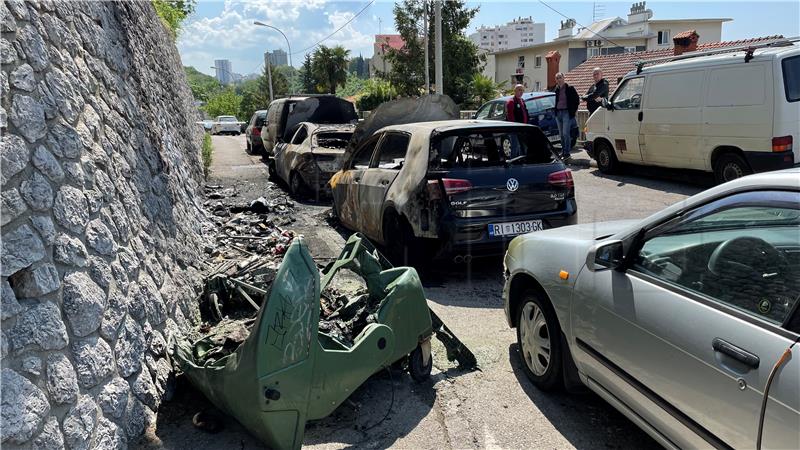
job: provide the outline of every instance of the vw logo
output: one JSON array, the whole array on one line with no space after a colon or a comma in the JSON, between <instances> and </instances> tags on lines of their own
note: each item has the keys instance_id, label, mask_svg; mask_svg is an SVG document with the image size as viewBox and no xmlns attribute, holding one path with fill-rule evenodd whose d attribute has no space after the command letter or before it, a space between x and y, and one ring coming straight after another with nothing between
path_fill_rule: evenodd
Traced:
<instances>
[{"instance_id":1,"label":"vw logo","mask_svg":"<svg viewBox=\"0 0 800 450\"><path fill-rule=\"evenodd\" d=\"M517 179L513 178L509 178L507 181L506 186L508 191L512 192L516 191L519 187L519 183Z\"/></svg>"}]
</instances>

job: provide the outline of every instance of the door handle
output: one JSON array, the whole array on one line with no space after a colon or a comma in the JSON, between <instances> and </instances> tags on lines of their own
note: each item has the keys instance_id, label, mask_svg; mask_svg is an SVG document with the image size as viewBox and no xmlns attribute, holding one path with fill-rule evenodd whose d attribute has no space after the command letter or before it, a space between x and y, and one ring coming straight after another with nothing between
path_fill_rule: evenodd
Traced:
<instances>
[{"instance_id":1,"label":"door handle","mask_svg":"<svg viewBox=\"0 0 800 450\"><path fill-rule=\"evenodd\" d=\"M387 180L381 180L380 184L384 186L389 184L389 181Z\"/></svg>"},{"instance_id":2,"label":"door handle","mask_svg":"<svg viewBox=\"0 0 800 450\"><path fill-rule=\"evenodd\" d=\"M638 116L638 121L642 122L641 121L643 120L643 112L641 111L639 111Z\"/></svg>"},{"instance_id":3,"label":"door handle","mask_svg":"<svg viewBox=\"0 0 800 450\"><path fill-rule=\"evenodd\" d=\"M715 338L712 342L712 347L715 351L726 355L754 369L759 367L760 360L758 356L731 343L719 338Z\"/></svg>"}]
</instances>

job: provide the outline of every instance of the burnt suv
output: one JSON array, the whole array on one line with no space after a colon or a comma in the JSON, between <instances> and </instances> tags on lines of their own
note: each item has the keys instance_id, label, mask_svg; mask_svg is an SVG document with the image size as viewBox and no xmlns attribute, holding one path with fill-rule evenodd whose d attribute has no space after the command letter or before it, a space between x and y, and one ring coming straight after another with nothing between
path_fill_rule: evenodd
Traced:
<instances>
[{"instance_id":1,"label":"burnt suv","mask_svg":"<svg viewBox=\"0 0 800 450\"><path fill-rule=\"evenodd\" d=\"M342 170L331 178L335 212L345 227L362 233L385 246L392 257L399 262L415 264L434 256L450 256L456 261L470 260L473 255L501 254L510 240L517 235L577 223L577 211L572 174L554 154L547 138L538 127L505 122L472 120L453 120L386 126L361 141L349 153Z\"/></svg>"}]
</instances>

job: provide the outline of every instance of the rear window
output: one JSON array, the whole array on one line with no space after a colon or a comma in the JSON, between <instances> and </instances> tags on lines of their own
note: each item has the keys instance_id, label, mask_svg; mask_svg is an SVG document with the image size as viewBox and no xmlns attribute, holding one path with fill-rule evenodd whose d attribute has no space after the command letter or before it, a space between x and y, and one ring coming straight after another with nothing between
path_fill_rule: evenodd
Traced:
<instances>
[{"instance_id":1,"label":"rear window","mask_svg":"<svg viewBox=\"0 0 800 450\"><path fill-rule=\"evenodd\" d=\"M255 115L257 116L254 125L258 127L262 126L265 124L266 120L266 112Z\"/></svg>"},{"instance_id":2,"label":"rear window","mask_svg":"<svg viewBox=\"0 0 800 450\"><path fill-rule=\"evenodd\" d=\"M555 108L555 96L547 96L543 97L526 100L525 104L528 111L530 115L538 114L547 110Z\"/></svg>"},{"instance_id":3,"label":"rear window","mask_svg":"<svg viewBox=\"0 0 800 450\"><path fill-rule=\"evenodd\" d=\"M316 135L316 142L318 146L335 149L342 149L346 148L352 135L352 132L322 132L317 134Z\"/></svg>"},{"instance_id":4,"label":"rear window","mask_svg":"<svg viewBox=\"0 0 800 450\"><path fill-rule=\"evenodd\" d=\"M472 168L502 166L512 159L515 164L536 164L549 163L553 161L553 154L549 143L540 130L470 130L459 133L450 133L435 140L432 145L431 158L431 167L436 168Z\"/></svg>"},{"instance_id":5,"label":"rear window","mask_svg":"<svg viewBox=\"0 0 800 450\"><path fill-rule=\"evenodd\" d=\"M219 120L221 122L235 122L237 121L235 117L231 116L221 116Z\"/></svg>"},{"instance_id":6,"label":"rear window","mask_svg":"<svg viewBox=\"0 0 800 450\"><path fill-rule=\"evenodd\" d=\"M800 100L800 55L786 58L782 62L782 66L784 85L786 98L788 102L795 102Z\"/></svg>"}]
</instances>

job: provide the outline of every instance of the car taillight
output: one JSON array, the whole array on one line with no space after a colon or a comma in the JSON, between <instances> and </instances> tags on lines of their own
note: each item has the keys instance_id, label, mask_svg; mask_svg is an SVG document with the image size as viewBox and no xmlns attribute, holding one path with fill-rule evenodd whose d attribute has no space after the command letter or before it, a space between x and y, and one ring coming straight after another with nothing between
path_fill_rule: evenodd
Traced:
<instances>
[{"instance_id":1,"label":"car taillight","mask_svg":"<svg viewBox=\"0 0 800 450\"><path fill-rule=\"evenodd\" d=\"M253 126L251 134L254 136L260 136L260 128L254 127Z\"/></svg>"},{"instance_id":2,"label":"car taillight","mask_svg":"<svg viewBox=\"0 0 800 450\"><path fill-rule=\"evenodd\" d=\"M793 138L790 134L789 136L775 137L772 138L772 151L777 152L792 151Z\"/></svg>"},{"instance_id":3,"label":"car taillight","mask_svg":"<svg viewBox=\"0 0 800 450\"><path fill-rule=\"evenodd\" d=\"M466 192L472 189L472 185L470 181L462 179L454 179L444 178L441 180L446 194L449 195Z\"/></svg>"},{"instance_id":4,"label":"car taillight","mask_svg":"<svg viewBox=\"0 0 800 450\"><path fill-rule=\"evenodd\" d=\"M574 188L574 183L571 171L572 170L566 169L561 171L551 173L548 177L548 183L552 185L561 186L569 188Z\"/></svg>"}]
</instances>

